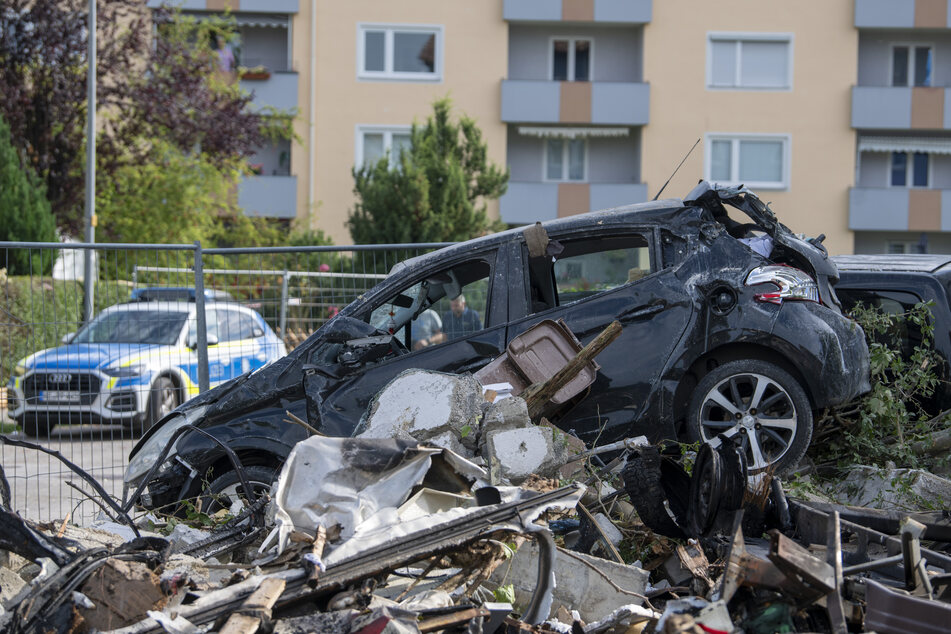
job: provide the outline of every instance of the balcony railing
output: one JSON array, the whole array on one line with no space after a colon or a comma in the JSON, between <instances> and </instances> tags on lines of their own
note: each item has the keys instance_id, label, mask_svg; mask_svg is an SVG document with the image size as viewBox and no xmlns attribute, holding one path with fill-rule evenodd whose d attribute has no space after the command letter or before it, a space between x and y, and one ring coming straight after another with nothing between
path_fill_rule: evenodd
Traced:
<instances>
[{"instance_id":1,"label":"balcony railing","mask_svg":"<svg viewBox=\"0 0 951 634\"><path fill-rule=\"evenodd\" d=\"M851 115L852 127L858 129L908 130L951 130L951 88L941 87L900 87L854 86L852 90L852 111Z\"/></svg>"},{"instance_id":2,"label":"balcony railing","mask_svg":"<svg viewBox=\"0 0 951 634\"><path fill-rule=\"evenodd\" d=\"M905 231L928 232L951 231L951 190L933 189L856 187L850 190L849 199L849 229L856 231Z\"/></svg>"},{"instance_id":3,"label":"balcony railing","mask_svg":"<svg viewBox=\"0 0 951 634\"><path fill-rule=\"evenodd\" d=\"M914 28L943 29L951 26L948 21L950 15L949 8L951 4L948 0L855 0L854 24L858 28L876 28L905 29Z\"/></svg>"},{"instance_id":4,"label":"balcony railing","mask_svg":"<svg viewBox=\"0 0 951 634\"><path fill-rule=\"evenodd\" d=\"M502 121L509 123L582 123L617 125L646 125L649 121L650 84L627 82L577 82L510 80L502 80Z\"/></svg>"},{"instance_id":5,"label":"balcony railing","mask_svg":"<svg viewBox=\"0 0 951 634\"><path fill-rule=\"evenodd\" d=\"M297 213L297 176L262 176L249 176L239 184L238 202L247 215L280 218L294 218Z\"/></svg>"},{"instance_id":6,"label":"balcony railing","mask_svg":"<svg viewBox=\"0 0 951 634\"><path fill-rule=\"evenodd\" d=\"M629 24L650 22L652 18L652 0L504 0L503 14L504 20L513 21L576 22L621 23Z\"/></svg>"},{"instance_id":7,"label":"balcony railing","mask_svg":"<svg viewBox=\"0 0 951 634\"><path fill-rule=\"evenodd\" d=\"M241 88L253 93L252 108L259 109L269 106L284 110L289 110L298 106L298 73L293 71L269 72L265 75L245 76L240 81Z\"/></svg>"},{"instance_id":8,"label":"balcony railing","mask_svg":"<svg viewBox=\"0 0 951 634\"><path fill-rule=\"evenodd\" d=\"M506 193L500 200L500 215L504 222L514 224L526 224L602 209L647 201L647 189L645 184L636 183L618 184L584 183L510 182Z\"/></svg>"}]
</instances>

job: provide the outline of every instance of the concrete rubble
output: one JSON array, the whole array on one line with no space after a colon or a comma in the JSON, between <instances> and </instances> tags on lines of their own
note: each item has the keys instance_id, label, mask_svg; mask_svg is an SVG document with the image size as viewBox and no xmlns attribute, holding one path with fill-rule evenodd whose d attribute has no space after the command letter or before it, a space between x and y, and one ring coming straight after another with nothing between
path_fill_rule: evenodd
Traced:
<instances>
[{"instance_id":1,"label":"concrete rubble","mask_svg":"<svg viewBox=\"0 0 951 634\"><path fill-rule=\"evenodd\" d=\"M61 522L39 525L0 505L0 630L7 632L284 632L373 633L460 632L508 633L767 632L942 632L951 629L951 523L943 512L907 504L922 501L944 508L942 482L929 474L905 471L878 475L856 469L840 501L883 504L883 510L791 497L778 479L750 475L735 443L719 441L698 449L688 474L682 454L633 438L595 449L547 422L558 410L532 398L545 390L525 385L503 398L474 378L413 370L399 375L373 399L358 431L351 439L313 435L295 446L271 491L191 525L183 508L166 516L130 517L124 507L103 503L103 520L86 529Z\"/></svg>"}]
</instances>

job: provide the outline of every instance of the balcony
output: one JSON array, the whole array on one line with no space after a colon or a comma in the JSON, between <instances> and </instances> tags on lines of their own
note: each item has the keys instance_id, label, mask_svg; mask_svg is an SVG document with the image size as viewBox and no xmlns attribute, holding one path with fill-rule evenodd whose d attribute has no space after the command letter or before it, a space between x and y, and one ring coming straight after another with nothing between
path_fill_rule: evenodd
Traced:
<instances>
[{"instance_id":1,"label":"balcony","mask_svg":"<svg viewBox=\"0 0 951 634\"><path fill-rule=\"evenodd\" d=\"M585 212L647 201L647 189L645 184L632 183L628 184L558 183L526 182L510 182L506 193L500 200L500 216L504 222L512 224L527 224Z\"/></svg>"},{"instance_id":2,"label":"balcony","mask_svg":"<svg viewBox=\"0 0 951 634\"><path fill-rule=\"evenodd\" d=\"M646 125L649 121L649 84L626 82L572 82L517 80L502 80L502 121L509 123L583 123L617 125Z\"/></svg>"},{"instance_id":3,"label":"balcony","mask_svg":"<svg viewBox=\"0 0 951 634\"><path fill-rule=\"evenodd\" d=\"M856 28L881 28L898 29L919 28L940 29L949 28L949 0L855 0L855 11L854 15Z\"/></svg>"},{"instance_id":4,"label":"balcony","mask_svg":"<svg viewBox=\"0 0 951 634\"><path fill-rule=\"evenodd\" d=\"M239 186L238 197L238 203L244 210L247 215L277 218L294 218L297 213L297 176L290 176L251 176L242 181Z\"/></svg>"},{"instance_id":5,"label":"balcony","mask_svg":"<svg viewBox=\"0 0 951 634\"><path fill-rule=\"evenodd\" d=\"M850 189L849 200L849 229L855 231L903 231L928 232L951 231L951 190L932 189L878 188L859 187Z\"/></svg>"},{"instance_id":6,"label":"balcony","mask_svg":"<svg viewBox=\"0 0 951 634\"><path fill-rule=\"evenodd\" d=\"M256 110L269 106L283 110L289 110L298 107L298 74L294 71L271 72L267 78L259 79L241 79L240 87L249 92L253 93L252 108Z\"/></svg>"},{"instance_id":7,"label":"balcony","mask_svg":"<svg viewBox=\"0 0 951 634\"><path fill-rule=\"evenodd\" d=\"M937 87L898 87L854 86L852 90L852 110L851 117L852 127L858 129L906 130L916 129L925 130L951 130L951 88Z\"/></svg>"},{"instance_id":8,"label":"balcony","mask_svg":"<svg viewBox=\"0 0 951 634\"><path fill-rule=\"evenodd\" d=\"M504 0L503 17L507 21L538 22L594 22L618 24L639 24L650 23L652 16L652 0Z\"/></svg>"},{"instance_id":9,"label":"balcony","mask_svg":"<svg viewBox=\"0 0 951 634\"><path fill-rule=\"evenodd\" d=\"M184 11L210 11L219 12L227 9L234 13L245 12L276 13L297 13L299 9L299 0L148 0L147 6L153 9L158 8L163 4L169 4L179 8Z\"/></svg>"}]
</instances>

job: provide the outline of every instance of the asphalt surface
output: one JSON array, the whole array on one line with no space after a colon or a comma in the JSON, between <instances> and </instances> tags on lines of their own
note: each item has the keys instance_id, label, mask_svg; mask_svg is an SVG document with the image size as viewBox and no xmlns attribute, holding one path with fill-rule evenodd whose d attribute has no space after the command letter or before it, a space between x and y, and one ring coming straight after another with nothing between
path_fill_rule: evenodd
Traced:
<instances>
[{"instance_id":1,"label":"asphalt surface","mask_svg":"<svg viewBox=\"0 0 951 634\"><path fill-rule=\"evenodd\" d=\"M94 491L77 475L55 457L36 450L0 445L0 461L10 486L13 506L23 517L40 522L63 520L69 515L71 523L87 524L95 519L100 511L98 506L81 493L66 483L71 482L94 495ZM56 451L92 476L115 498L122 499L122 478L127 462L127 456L136 441L128 431L119 427L82 425L78 426L59 426L53 429L49 438L41 439L28 438L19 432L4 434L8 437L36 443L48 449ZM11 422L4 411L0 411L0 421Z\"/></svg>"}]
</instances>

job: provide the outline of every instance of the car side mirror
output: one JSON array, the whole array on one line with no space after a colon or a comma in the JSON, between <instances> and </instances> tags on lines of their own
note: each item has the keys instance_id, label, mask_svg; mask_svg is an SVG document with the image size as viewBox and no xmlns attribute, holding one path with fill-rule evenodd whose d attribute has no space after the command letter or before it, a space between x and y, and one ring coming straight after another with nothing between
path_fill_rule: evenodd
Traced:
<instances>
[{"instance_id":1,"label":"car side mirror","mask_svg":"<svg viewBox=\"0 0 951 634\"><path fill-rule=\"evenodd\" d=\"M64 344L69 344L75 335L77 333L73 332L70 332L62 336L61 341Z\"/></svg>"},{"instance_id":2,"label":"car side mirror","mask_svg":"<svg viewBox=\"0 0 951 634\"><path fill-rule=\"evenodd\" d=\"M255 326L252 330L252 337L254 338L258 338L264 336L264 330L259 327Z\"/></svg>"},{"instance_id":3,"label":"car side mirror","mask_svg":"<svg viewBox=\"0 0 951 634\"><path fill-rule=\"evenodd\" d=\"M213 334L208 334L206 337L206 342L207 346L211 346L216 345L220 342L217 336ZM188 342L188 347L193 350L196 350L198 346L198 341L196 336L196 338Z\"/></svg>"}]
</instances>

